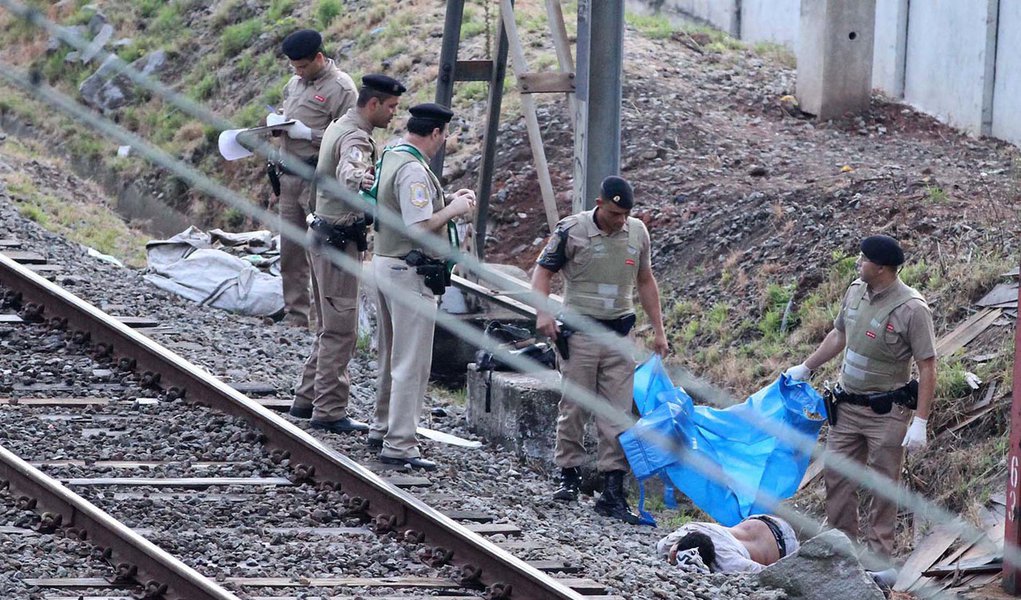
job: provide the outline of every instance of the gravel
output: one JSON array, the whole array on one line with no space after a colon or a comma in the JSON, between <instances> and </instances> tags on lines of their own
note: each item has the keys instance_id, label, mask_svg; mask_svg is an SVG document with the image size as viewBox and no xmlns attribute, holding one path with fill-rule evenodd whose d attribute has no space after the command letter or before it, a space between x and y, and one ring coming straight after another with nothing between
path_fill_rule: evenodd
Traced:
<instances>
[{"instance_id":1,"label":"gravel","mask_svg":"<svg viewBox=\"0 0 1021 600\"><path fill-rule=\"evenodd\" d=\"M147 405L134 400L157 395L141 386L137 375L119 372L114 365L95 363L63 335L36 324L0 327L0 394L16 397L39 396L38 385L52 386L50 395L107 397L112 403L80 410L22 406L3 409L4 444L28 460L87 460L174 461L145 470L87 466L49 467L46 472L56 477L285 476L287 463L274 464L253 441L254 433L240 420L170 400ZM380 577L411 573L430 576L454 576L449 568L432 569L415 560L404 560L416 550L387 536L338 536L310 539L304 534L269 532L270 527L358 526L358 521L342 514L340 492L302 485L275 489L258 495L240 485L174 495L162 489L77 488L83 495L133 527L151 529L150 538L210 577L255 576L325 577L345 574ZM412 491L439 509L478 510L495 516L498 523L512 523L524 530L522 539L543 548L517 552L523 559L560 559L584 568L577 576L598 580L612 593L631 598L774 598L745 577L694 577L669 568L654 555L654 544L663 531L625 525L594 514L592 497L583 497L579 505L563 505L548 499L555 486L546 473L493 446L469 449L422 440L426 455L438 461L442 469L430 476L433 486ZM116 314L156 319L170 333L152 334L157 340L229 383L269 383L285 399L311 342L311 332L197 306L146 284L139 273L90 258L82 247L66 241L19 217L8 198L0 193L0 229L66 270L56 278L59 284L97 306L113 306ZM0 540L13 551L3 553L1 588L13 597L28 597L33 592L18 582L29 576L109 576L109 568L95 560L79 565L77 556L89 546L48 535L30 537L5 535ZM370 355L358 354L351 366L354 417L365 419L371 414L375 364ZM442 407L444 416L431 416L428 426L470 439L460 405L433 396L426 407ZM362 438L310 432L361 463L373 459ZM6 511L2 525L24 524L26 511ZM194 463L227 460L241 465L199 468ZM19 562L33 567L19 570Z\"/></svg>"}]
</instances>

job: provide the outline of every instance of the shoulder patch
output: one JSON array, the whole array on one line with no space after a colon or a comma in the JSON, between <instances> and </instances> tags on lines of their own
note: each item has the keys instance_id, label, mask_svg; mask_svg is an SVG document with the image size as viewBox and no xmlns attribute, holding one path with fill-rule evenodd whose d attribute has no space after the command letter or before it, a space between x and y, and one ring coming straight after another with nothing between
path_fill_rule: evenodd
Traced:
<instances>
[{"instance_id":1,"label":"shoulder patch","mask_svg":"<svg viewBox=\"0 0 1021 600\"><path fill-rule=\"evenodd\" d=\"M417 208L424 208L429 202L426 184L419 182L410 183L409 190L411 195L410 200L413 206Z\"/></svg>"},{"instance_id":2,"label":"shoulder patch","mask_svg":"<svg viewBox=\"0 0 1021 600\"><path fill-rule=\"evenodd\" d=\"M363 152L358 147L353 147L350 151L348 156L350 160L355 161L361 161L364 156Z\"/></svg>"}]
</instances>

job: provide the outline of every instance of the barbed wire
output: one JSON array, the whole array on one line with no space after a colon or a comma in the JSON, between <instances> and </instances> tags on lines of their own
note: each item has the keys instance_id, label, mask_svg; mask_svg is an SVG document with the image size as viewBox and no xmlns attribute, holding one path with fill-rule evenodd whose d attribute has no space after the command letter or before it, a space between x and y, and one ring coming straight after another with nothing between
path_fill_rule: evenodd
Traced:
<instances>
[{"instance_id":1,"label":"barbed wire","mask_svg":"<svg viewBox=\"0 0 1021 600\"><path fill-rule=\"evenodd\" d=\"M0 76L100 133L135 148L142 156L216 199L222 201L258 222L269 223L276 221L276 215L252 204L249 200L102 116L97 115L58 91L42 84L39 77L19 72L5 64L0 64ZM857 482L876 494L921 513L930 514L943 521L961 523L961 532L973 539L988 537L985 533L919 494L898 485L865 466L819 447L814 438L807 440L800 434L772 421L750 420L748 424L819 460L825 460L827 467ZM676 441L644 432L642 437L669 451L704 475L745 495L752 495L764 504L775 506L775 512L805 532L818 532L823 528L820 522L782 504L780 499L761 494L757 489L731 480L719 465L677 446ZM407 294L393 294L393 300L419 313L426 310L436 313L436 323L463 340L492 352L512 367L523 372L547 371L545 367L526 357L511 354L477 329L442 311L435 311L435 304L421 297ZM231 128L233 124L131 68L121 61L118 67L131 79L191 114L216 126ZM564 381L564 395L594 414L619 426L631 426L635 419L612 408L606 400L568 381ZM469 272L498 285L512 287L516 292L527 290L526 304L556 313L558 305L522 286L520 281L488 268L476 260L468 267ZM316 177L314 169L292 156L287 168L305 172L299 174L350 203L361 201L333 177ZM728 393L682 369L672 369L681 375L681 386L699 389L701 397L722 406L736 403ZM53 33L72 46L89 44L71 30L53 24L36 11L22 8L19 16ZM601 330L597 339L612 348L631 343L580 315L565 315L567 323L584 327L587 333ZM361 278L361 262L329 247L323 247L331 261L338 267ZM307 248L306 231L282 220L279 224L281 235ZM412 238L438 252L449 251L448 246L411 230ZM378 217L391 226L403 225L402 217L379 206ZM1021 564L1021 555L1015 546L1004 547L1005 557ZM262 143L256 152L268 156L276 150L270 143ZM458 251L458 262L473 262L471 255ZM19 6L9 0L0 0L0 6Z\"/></svg>"}]
</instances>

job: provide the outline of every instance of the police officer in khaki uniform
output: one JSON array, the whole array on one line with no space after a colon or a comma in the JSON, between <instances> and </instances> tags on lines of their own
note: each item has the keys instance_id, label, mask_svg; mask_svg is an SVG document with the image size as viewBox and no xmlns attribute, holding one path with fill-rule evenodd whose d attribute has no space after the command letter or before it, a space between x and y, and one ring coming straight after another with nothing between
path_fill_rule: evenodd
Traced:
<instances>
[{"instance_id":1,"label":"police officer in khaki uniform","mask_svg":"<svg viewBox=\"0 0 1021 600\"><path fill-rule=\"evenodd\" d=\"M844 351L838 386L834 392L835 410L831 410L827 450L871 468L895 485L899 484L905 449L913 451L926 446L926 425L932 404L936 381L935 339L931 311L920 294L899 280L898 271L904 260L904 253L897 241L887 236L877 235L862 240L857 265L859 277L847 290L833 328L812 355L801 364L787 370L785 374L797 380L807 380L813 371ZM859 536L857 482L831 468L824 472L827 492L826 509L828 523L855 539ZM881 557L891 557L893 550L897 513L896 502L874 494L867 539L870 550ZM912 361L918 366L918 382L909 385ZM916 392L918 405L913 417L908 405Z\"/></svg>"},{"instance_id":2,"label":"police officer in khaki uniform","mask_svg":"<svg viewBox=\"0 0 1021 600\"><path fill-rule=\"evenodd\" d=\"M287 120L296 120L295 124L286 130L286 137L282 137L281 149L312 166L317 166L317 157L324 133L330 122L346 113L355 103L358 91L351 77L339 70L332 59L326 59L322 52L322 38L318 32L304 28L285 37L282 46L283 53L288 57L295 74L287 83L283 91L282 115L271 113L267 118L268 125ZM285 307L284 321L289 324L307 327L310 307L309 294L309 267L307 255L301 244L281 238L281 269ZM285 169L281 169L280 180L279 208L281 219L303 230L306 228L306 217L314 208L308 182Z\"/></svg>"},{"instance_id":3,"label":"police officer in khaki uniform","mask_svg":"<svg viewBox=\"0 0 1021 600\"><path fill-rule=\"evenodd\" d=\"M564 308L586 316L622 337L628 336L635 322L633 296L636 289L643 309L650 319L654 332L653 350L664 357L668 348L662 321L658 286L651 270L649 233L641 220L629 216L633 205L633 190L627 180L611 175L603 180L595 209L570 216L560 221L538 260L532 279L532 289L548 297L554 273L562 272L565 282ZM538 310L536 328L556 342L560 335L562 377L604 399L623 417L631 413L635 362L631 355L629 343L610 344L595 337L589 332L564 330L547 311ZM597 417L598 449L597 468L603 477L603 491L594 507L598 513L634 524L639 522L628 506L622 483L629 465L616 437L626 428L623 424ZM560 487L553 496L558 500L571 501L577 498L580 481L579 466L587 460L583 445L584 427L590 412L580 405L562 396L557 420L555 462L561 468Z\"/></svg>"},{"instance_id":4,"label":"police officer in khaki uniform","mask_svg":"<svg viewBox=\"0 0 1021 600\"><path fill-rule=\"evenodd\" d=\"M404 225L397 227L380 219L374 239L373 271L377 287L379 371L375 412L368 439L370 447L380 448L380 460L385 463L409 466L416 469L433 470L437 464L421 457L416 431L427 386L432 357L433 335L437 303L444 289L447 272L442 256L435 256L414 238L431 235L445 245L447 224L452 218L471 213L476 203L472 190L462 189L451 195L447 204L439 180L430 170L428 161L445 143L447 125L454 114L446 107L428 103L412 107L404 143L385 151L378 171L377 200L380 213L399 214Z\"/></svg>"},{"instance_id":5,"label":"police officer in khaki uniform","mask_svg":"<svg viewBox=\"0 0 1021 600\"><path fill-rule=\"evenodd\" d=\"M361 252L365 250L368 221L365 216L367 206L355 205L317 185L315 210L309 229L309 251L317 324L316 338L297 387L290 414L300 418L312 418L311 427L337 432L368 431L368 425L351 419L347 413L350 385L347 367L357 343L357 306L359 273L349 272L331 261L328 249L345 253L354 265L361 265ZM385 75L371 74L363 77L356 106L328 126L324 134L316 171L317 179L334 178L354 195L371 188L374 182L373 170L378 156L372 133L374 129L386 127L393 118L401 95L406 89L401 83Z\"/></svg>"}]
</instances>

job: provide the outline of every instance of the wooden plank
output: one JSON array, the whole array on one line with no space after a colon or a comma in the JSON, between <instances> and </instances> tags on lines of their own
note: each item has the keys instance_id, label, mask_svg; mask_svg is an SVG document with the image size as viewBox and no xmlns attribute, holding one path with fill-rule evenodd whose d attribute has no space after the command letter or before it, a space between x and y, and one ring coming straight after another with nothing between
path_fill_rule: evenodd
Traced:
<instances>
[{"instance_id":1,"label":"wooden plank","mask_svg":"<svg viewBox=\"0 0 1021 600\"><path fill-rule=\"evenodd\" d=\"M19 324L25 321L19 316L15 314L2 314L0 317L0 323L5 324Z\"/></svg>"},{"instance_id":2,"label":"wooden plank","mask_svg":"<svg viewBox=\"0 0 1021 600\"><path fill-rule=\"evenodd\" d=\"M582 569L580 565L559 560L531 560L526 561L528 565L540 571L547 572L579 573Z\"/></svg>"},{"instance_id":3,"label":"wooden plank","mask_svg":"<svg viewBox=\"0 0 1021 600\"><path fill-rule=\"evenodd\" d=\"M486 522L491 522L494 518L491 514L480 511L468 511L453 510L449 511L443 511L444 515L453 520L472 521L481 523Z\"/></svg>"},{"instance_id":4,"label":"wooden plank","mask_svg":"<svg viewBox=\"0 0 1021 600\"><path fill-rule=\"evenodd\" d=\"M153 319L146 317L118 316L114 316L114 318L123 324L131 328L146 328L157 327L161 324Z\"/></svg>"},{"instance_id":5,"label":"wooden plank","mask_svg":"<svg viewBox=\"0 0 1021 600\"><path fill-rule=\"evenodd\" d=\"M1019 283L1001 283L996 286L975 304L981 307L987 307L998 306L1006 304L1012 306L1017 304Z\"/></svg>"},{"instance_id":6,"label":"wooden plank","mask_svg":"<svg viewBox=\"0 0 1021 600\"><path fill-rule=\"evenodd\" d=\"M0 253L18 263L24 265L44 265L47 261L46 257L36 252L21 250L2 250Z\"/></svg>"},{"instance_id":7,"label":"wooden plank","mask_svg":"<svg viewBox=\"0 0 1021 600\"><path fill-rule=\"evenodd\" d=\"M559 219L550 173L543 144L539 122L537 117L535 99L531 94L523 94L520 98L522 112L525 118L529 142L532 153L544 208L549 232L553 232ZM512 0L500 0L500 14L507 37L513 71L519 77L528 71L528 67L516 24Z\"/></svg>"},{"instance_id":8,"label":"wooden plank","mask_svg":"<svg viewBox=\"0 0 1021 600\"><path fill-rule=\"evenodd\" d=\"M514 524L503 522L481 522L467 524L466 529L482 536L521 536L521 530Z\"/></svg>"},{"instance_id":9,"label":"wooden plank","mask_svg":"<svg viewBox=\"0 0 1021 600\"><path fill-rule=\"evenodd\" d=\"M267 527L263 529L269 533L277 534L298 535L321 537L374 536L377 535L365 527ZM193 530L183 531L179 530L169 531L150 528L135 528L134 532L143 536L151 536L155 534L168 534L176 537L185 534L200 536L205 535L227 535L236 534L237 530L233 528L207 528L200 530Z\"/></svg>"},{"instance_id":10,"label":"wooden plank","mask_svg":"<svg viewBox=\"0 0 1021 600\"><path fill-rule=\"evenodd\" d=\"M286 478L282 477L248 478L239 477L235 478L227 477L193 478L114 478L81 478L61 479L60 481L68 486L141 486L164 487L203 488L213 486L293 486L292 482Z\"/></svg>"},{"instance_id":11,"label":"wooden plank","mask_svg":"<svg viewBox=\"0 0 1021 600\"><path fill-rule=\"evenodd\" d=\"M234 389L246 395L270 395L278 393L278 389L275 385L265 382L236 382L227 384ZM290 405L290 401L286 399L288 409Z\"/></svg>"},{"instance_id":12,"label":"wooden plank","mask_svg":"<svg viewBox=\"0 0 1021 600\"><path fill-rule=\"evenodd\" d=\"M20 248L22 244L19 240L10 238L0 239L0 248Z\"/></svg>"},{"instance_id":13,"label":"wooden plank","mask_svg":"<svg viewBox=\"0 0 1021 600\"><path fill-rule=\"evenodd\" d=\"M103 578L28 578L21 580L25 585L35 587L62 588L97 588L126 589L134 587L136 584L132 583L118 584L112 583Z\"/></svg>"},{"instance_id":14,"label":"wooden plank","mask_svg":"<svg viewBox=\"0 0 1021 600\"><path fill-rule=\"evenodd\" d=\"M824 467L824 462L821 457L812 460L807 468L802 480L798 487L798 491L809 485L818 477L822 474Z\"/></svg>"},{"instance_id":15,"label":"wooden plank","mask_svg":"<svg viewBox=\"0 0 1021 600\"><path fill-rule=\"evenodd\" d=\"M514 540L506 540L504 541L496 542L497 546L505 550L512 551L529 551L546 549L548 545L532 541Z\"/></svg>"},{"instance_id":16,"label":"wooden plank","mask_svg":"<svg viewBox=\"0 0 1021 600\"><path fill-rule=\"evenodd\" d=\"M281 577L227 577L225 581L235 585L247 587L371 587L398 588L421 588L436 589L459 588L460 586L452 580L440 578L421 577L363 578L355 577L315 578L301 579Z\"/></svg>"},{"instance_id":17,"label":"wooden plank","mask_svg":"<svg viewBox=\"0 0 1021 600\"><path fill-rule=\"evenodd\" d=\"M254 398L253 400L260 404L262 406L269 409L283 412L287 412L292 404L292 400L279 398Z\"/></svg>"},{"instance_id":18,"label":"wooden plank","mask_svg":"<svg viewBox=\"0 0 1021 600\"><path fill-rule=\"evenodd\" d=\"M35 536L39 535L36 531L29 529L19 527L9 526L0 526L0 534L14 535Z\"/></svg>"},{"instance_id":19,"label":"wooden plank","mask_svg":"<svg viewBox=\"0 0 1021 600\"><path fill-rule=\"evenodd\" d=\"M104 460L89 462L71 459L72 460L56 460L34 461L28 462L32 466L38 468L50 467L50 468L71 466L82 467L88 466L127 469L155 468L161 466L180 465L182 461L122 461ZM231 462L198 462L190 464L190 468L198 468L196 469L241 465L246 464L238 461Z\"/></svg>"},{"instance_id":20,"label":"wooden plank","mask_svg":"<svg viewBox=\"0 0 1021 600\"><path fill-rule=\"evenodd\" d=\"M187 493L181 492L174 493L170 492L114 492L113 497L115 501L148 500L202 502L252 502L254 498L252 494L232 493L199 493L191 492Z\"/></svg>"},{"instance_id":21,"label":"wooden plank","mask_svg":"<svg viewBox=\"0 0 1021 600\"><path fill-rule=\"evenodd\" d=\"M936 345L937 356L942 357L949 356L972 341L993 323L1002 314L1002 309L987 308L978 312L938 341Z\"/></svg>"},{"instance_id":22,"label":"wooden plank","mask_svg":"<svg viewBox=\"0 0 1021 600\"><path fill-rule=\"evenodd\" d=\"M384 481L396 487L401 488L430 487L433 483L426 477L406 475L392 475L394 476L383 477Z\"/></svg>"},{"instance_id":23,"label":"wooden plank","mask_svg":"<svg viewBox=\"0 0 1021 600\"><path fill-rule=\"evenodd\" d=\"M110 399L93 398L0 398L0 405L13 405L34 406L57 407L75 407L105 405L110 403Z\"/></svg>"},{"instance_id":24,"label":"wooden plank","mask_svg":"<svg viewBox=\"0 0 1021 600\"><path fill-rule=\"evenodd\" d=\"M549 24L560 71L566 73L575 71L575 67L571 53L571 46L568 36L562 6L560 0L546 0L547 17ZM576 107L576 98L574 94L567 94L568 108L571 115L571 124L573 130L577 114Z\"/></svg>"},{"instance_id":25,"label":"wooden plank","mask_svg":"<svg viewBox=\"0 0 1021 600\"><path fill-rule=\"evenodd\" d=\"M918 544L914 552L910 555L902 568L892 590L900 592L906 591L920 579L923 571L931 567L959 537L961 525L953 522L938 526Z\"/></svg>"},{"instance_id":26,"label":"wooden plank","mask_svg":"<svg viewBox=\"0 0 1021 600\"><path fill-rule=\"evenodd\" d=\"M64 268L60 265L44 264L26 264L25 266L30 270L38 274L56 273L63 272Z\"/></svg>"},{"instance_id":27,"label":"wooden plank","mask_svg":"<svg viewBox=\"0 0 1021 600\"><path fill-rule=\"evenodd\" d=\"M578 578L557 578L558 583L566 586L583 595L589 596L602 594L606 594L606 588L601 584L590 579Z\"/></svg>"},{"instance_id":28,"label":"wooden plank","mask_svg":"<svg viewBox=\"0 0 1021 600\"><path fill-rule=\"evenodd\" d=\"M522 94L545 93L573 93L576 89L575 74L560 72L536 72L534 73L522 73L518 75L517 80L518 89Z\"/></svg>"},{"instance_id":29,"label":"wooden plank","mask_svg":"<svg viewBox=\"0 0 1021 600\"><path fill-rule=\"evenodd\" d=\"M962 561L950 565L933 567L921 573L928 577L940 577L959 574L964 575L970 575L988 573L997 573L1003 570L1002 555L990 555L983 559L968 561Z\"/></svg>"}]
</instances>

